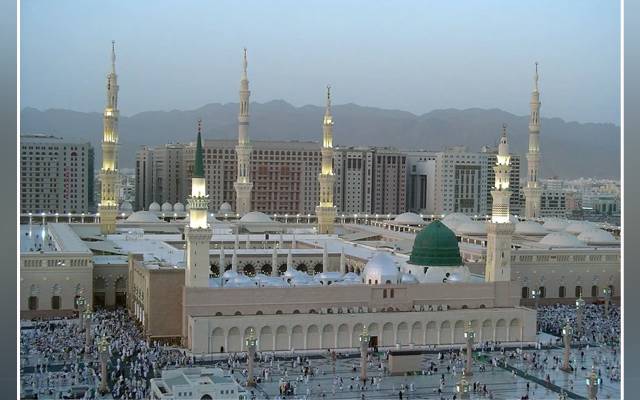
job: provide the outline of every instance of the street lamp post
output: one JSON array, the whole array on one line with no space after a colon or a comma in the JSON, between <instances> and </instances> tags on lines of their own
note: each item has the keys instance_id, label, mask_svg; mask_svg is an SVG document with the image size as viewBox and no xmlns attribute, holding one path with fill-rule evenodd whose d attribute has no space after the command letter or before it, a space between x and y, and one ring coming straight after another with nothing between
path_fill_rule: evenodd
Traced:
<instances>
[{"instance_id":1,"label":"street lamp post","mask_svg":"<svg viewBox=\"0 0 640 400\"><path fill-rule=\"evenodd\" d=\"M81 330L83 326L84 325L83 320L83 315L85 308L86 301L84 297L83 296L79 296L76 300L76 305L78 306L79 314L79 325Z\"/></svg>"},{"instance_id":2,"label":"street lamp post","mask_svg":"<svg viewBox=\"0 0 640 400\"><path fill-rule=\"evenodd\" d=\"M109 346L109 341L106 336L102 336L98 341L98 351L100 355L101 367L101 383L99 389L100 394L103 395L109 392L107 369L108 354Z\"/></svg>"},{"instance_id":3,"label":"street lamp post","mask_svg":"<svg viewBox=\"0 0 640 400\"><path fill-rule=\"evenodd\" d=\"M459 395L458 398L462 400L467 399L469 399L469 384L466 378L466 372L463 371L463 372L460 379L456 384L455 388L458 395Z\"/></svg>"},{"instance_id":4,"label":"street lamp post","mask_svg":"<svg viewBox=\"0 0 640 400\"><path fill-rule=\"evenodd\" d=\"M597 398L598 387L601 385L602 381L598 375L594 365L592 367L591 373L586 379L586 383L588 390L588 400L596 400Z\"/></svg>"},{"instance_id":5,"label":"street lamp post","mask_svg":"<svg viewBox=\"0 0 640 400\"><path fill-rule=\"evenodd\" d=\"M603 287L603 292L605 303L605 317L607 317L608 316L609 306L611 295L611 288L609 287L605 287L604 289Z\"/></svg>"},{"instance_id":6,"label":"street lamp post","mask_svg":"<svg viewBox=\"0 0 640 400\"><path fill-rule=\"evenodd\" d=\"M466 365L464 372L465 376L472 376L473 374L472 354L474 341L475 337L475 333L472 328L471 321L467 321L465 327L464 336L466 340L466 356L467 360Z\"/></svg>"},{"instance_id":7,"label":"street lamp post","mask_svg":"<svg viewBox=\"0 0 640 400\"><path fill-rule=\"evenodd\" d=\"M253 371L254 367L254 361L256 350L256 345L257 341L255 336L255 332L253 328L250 328L249 334L245 340L245 345L248 351L247 383L245 384L249 387L254 387L256 384Z\"/></svg>"},{"instance_id":8,"label":"street lamp post","mask_svg":"<svg viewBox=\"0 0 640 400\"><path fill-rule=\"evenodd\" d=\"M583 312L585 304L585 302L582 298L580 293L579 297L576 301L576 320L577 325L576 327L578 335L583 333Z\"/></svg>"},{"instance_id":9,"label":"street lamp post","mask_svg":"<svg viewBox=\"0 0 640 400\"><path fill-rule=\"evenodd\" d=\"M571 341L573 333L573 329L570 325L568 319L562 331L564 344L563 363L560 369L566 372L571 372L571 368L569 362Z\"/></svg>"},{"instance_id":10,"label":"street lamp post","mask_svg":"<svg viewBox=\"0 0 640 400\"><path fill-rule=\"evenodd\" d=\"M91 309L91 305L87 305L87 307L84 313L85 325L85 357L88 358L90 353L91 345L91 322L93 315L93 313Z\"/></svg>"},{"instance_id":11,"label":"street lamp post","mask_svg":"<svg viewBox=\"0 0 640 400\"><path fill-rule=\"evenodd\" d=\"M362 331L359 337L360 343L360 380L364 383L367 379L367 369L366 371L367 363L367 355L369 344L370 337L366 326L364 326Z\"/></svg>"},{"instance_id":12,"label":"street lamp post","mask_svg":"<svg viewBox=\"0 0 640 400\"><path fill-rule=\"evenodd\" d=\"M534 289L531 291L531 295L534 300L535 304L535 308L536 310L538 309L539 297L539 290Z\"/></svg>"}]
</instances>

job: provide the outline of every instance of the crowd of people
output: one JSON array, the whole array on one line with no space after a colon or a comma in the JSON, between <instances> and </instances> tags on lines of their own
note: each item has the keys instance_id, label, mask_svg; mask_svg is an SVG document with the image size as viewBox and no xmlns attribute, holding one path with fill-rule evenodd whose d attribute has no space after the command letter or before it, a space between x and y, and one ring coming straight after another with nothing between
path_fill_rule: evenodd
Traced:
<instances>
[{"instance_id":1,"label":"crowd of people","mask_svg":"<svg viewBox=\"0 0 640 400\"><path fill-rule=\"evenodd\" d=\"M557 305L539 306L537 316L538 326L539 330L550 334L556 336L560 337L563 328L568 322L573 329L574 338L577 342L585 344L588 343L600 345L605 345L618 346L621 335L621 322L620 307L616 305L609 305L606 313L604 304L584 304L582 312L582 329L578 329L576 308L575 305L555 304Z\"/></svg>"}]
</instances>

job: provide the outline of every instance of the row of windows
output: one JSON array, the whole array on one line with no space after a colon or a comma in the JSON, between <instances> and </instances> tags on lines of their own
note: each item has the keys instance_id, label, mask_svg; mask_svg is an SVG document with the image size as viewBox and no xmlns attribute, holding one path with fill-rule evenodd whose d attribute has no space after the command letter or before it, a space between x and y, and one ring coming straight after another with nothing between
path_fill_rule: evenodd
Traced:
<instances>
[{"instance_id":1,"label":"row of windows","mask_svg":"<svg viewBox=\"0 0 640 400\"><path fill-rule=\"evenodd\" d=\"M522 287L521 296L523 299L532 298L534 297L532 291L529 287ZM599 297L604 295L597 285L593 285L591 288L591 297ZM546 289L543 285L537 289L537 298L547 298ZM582 286L577 285L579 286L575 286L574 297L578 298L584 295ZM566 286L559 286L558 291L558 298L566 298ZM611 296L614 296L614 289L613 285L609 285L610 293Z\"/></svg>"}]
</instances>

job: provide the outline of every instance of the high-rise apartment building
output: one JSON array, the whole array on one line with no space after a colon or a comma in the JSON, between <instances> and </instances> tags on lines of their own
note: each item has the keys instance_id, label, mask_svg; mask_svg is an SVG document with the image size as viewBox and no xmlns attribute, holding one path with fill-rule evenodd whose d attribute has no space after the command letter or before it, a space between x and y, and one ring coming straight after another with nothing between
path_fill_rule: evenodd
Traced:
<instances>
[{"instance_id":1,"label":"high-rise apartment building","mask_svg":"<svg viewBox=\"0 0 640 400\"><path fill-rule=\"evenodd\" d=\"M334 173L336 177L334 196L334 202L338 213L398 214L406 211L406 189L407 157L404 153L394 149L386 148L375 148L344 147L334 149Z\"/></svg>"},{"instance_id":2,"label":"high-rise apartment building","mask_svg":"<svg viewBox=\"0 0 640 400\"><path fill-rule=\"evenodd\" d=\"M435 214L446 214L454 212L483 215L487 213L487 175L488 163L486 154L468 152L465 146L458 146L449 148L443 152L437 153L435 160Z\"/></svg>"},{"instance_id":3,"label":"high-rise apartment building","mask_svg":"<svg viewBox=\"0 0 640 400\"><path fill-rule=\"evenodd\" d=\"M407 210L414 212L428 214L435 214L435 174L436 158L437 152L423 151L407 151Z\"/></svg>"},{"instance_id":4,"label":"high-rise apartment building","mask_svg":"<svg viewBox=\"0 0 640 400\"><path fill-rule=\"evenodd\" d=\"M93 149L89 143L77 143L65 141L61 138L42 134L21 135L20 140L21 153L20 158L20 207L21 213L80 213L89 211L90 204L94 204L93 193Z\"/></svg>"}]
</instances>

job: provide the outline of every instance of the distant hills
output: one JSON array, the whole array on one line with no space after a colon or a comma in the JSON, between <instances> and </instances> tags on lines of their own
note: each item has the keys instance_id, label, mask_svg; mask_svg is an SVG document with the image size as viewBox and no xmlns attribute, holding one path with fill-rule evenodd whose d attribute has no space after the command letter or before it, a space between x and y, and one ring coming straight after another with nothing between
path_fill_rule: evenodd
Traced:
<instances>
[{"instance_id":1,"label":"distant hills","mask_svg":"<svg viewBox=\"0 0 640 400\"><path fill-rule=\"evenodd\" d=\"M335 123L333 140L336 145L392 146L401 149L416 149L439 150L455 145L466 145L470 151L479 151L482 145L496 145L503 123L507 123L511 150L523 157L523 173L527 172L525 157L528 140L528 116L519 116L497 109L453 109L435 110L422 115L417 115L407 112L347 104L332 106ZM558 176L562 178L593 177L618 179L620 175L620 128L614 124L567 122L559 118L543 118L541 122L542 177ZM120 118L120 166L125 169L135 167L135 152L141 146L194 141L197 119L202 117L204 138L236 138L238 103L212 103L195 110L151 111ZM262 103L250 103L250 137L255 140L285 140L320 141L322 132L321 124L324 108L310 105L295 107L281 99ZM90 141L96 150L96 158L99 163L102 128L102 113L86 113L60 109L42 111L32 108L23 108L21 115L21 133L47 133L73 140Z\"/></svg>"}]
</instances>

